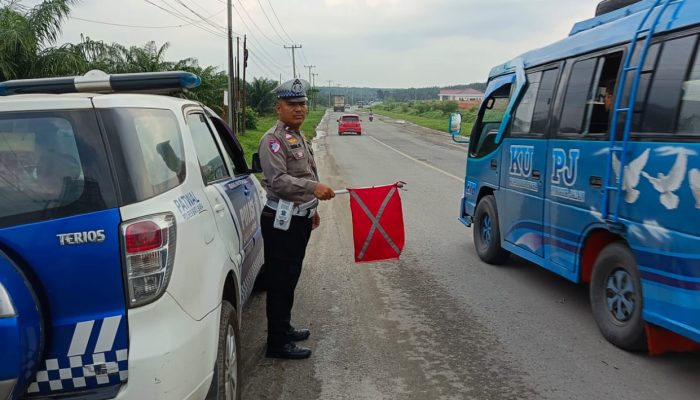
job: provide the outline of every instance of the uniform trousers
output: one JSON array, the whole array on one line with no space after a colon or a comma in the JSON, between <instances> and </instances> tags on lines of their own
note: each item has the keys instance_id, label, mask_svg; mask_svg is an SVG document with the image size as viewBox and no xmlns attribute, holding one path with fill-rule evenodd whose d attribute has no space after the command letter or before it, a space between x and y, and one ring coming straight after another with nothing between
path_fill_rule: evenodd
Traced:
<instances>
[{"instance_id":1,"label":"uniform trousers","mask_svg":"<svg viewBox=\"0 0 700 400\"><path fill-rule=\"evenodd\" d=\"M274 228L275 210L265 207L261 215L261 226L264 243L265 285L267 290L266 307L268 326L268 346L279 347L290 342L286 334L292 327L290 323L295 291L301 272L307 246L312 228L312 219L307 217L293 216L288 230L284 231Z\"/></svg>"}]
</instances>

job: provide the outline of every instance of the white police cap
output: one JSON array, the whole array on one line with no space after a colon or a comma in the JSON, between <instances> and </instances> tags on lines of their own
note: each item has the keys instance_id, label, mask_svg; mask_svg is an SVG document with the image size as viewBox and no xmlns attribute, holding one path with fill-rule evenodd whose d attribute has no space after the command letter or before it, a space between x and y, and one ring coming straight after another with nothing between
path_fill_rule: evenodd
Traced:
<instances>
[{"instance_id":1,"label":"white police cap","mask_svg":"<svg viewBox=\"0 0 700 400\"><path fill-rule=\"evenodd\" d=\"M295 78L296 79L288 80L271 91L277 96L277 99L283 99L288 102L305 102L309 100L306 95L306 91L310 88L309 82L303 79Z\"/></svg>"}]
</instances>

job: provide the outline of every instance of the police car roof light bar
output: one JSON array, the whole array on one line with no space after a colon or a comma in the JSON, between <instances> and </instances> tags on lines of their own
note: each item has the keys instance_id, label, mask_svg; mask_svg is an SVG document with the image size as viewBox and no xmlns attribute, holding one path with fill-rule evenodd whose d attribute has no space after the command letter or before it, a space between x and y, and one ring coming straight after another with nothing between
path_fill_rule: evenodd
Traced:
<instances>
[{"instance_id":1,"label":"police car roof light bar","mask_svg":"<svg viewBox=\"0 0 700 400\"><path fill-rule=\"evenodd\" d=\"M176 71L120 74L114 74L110 75L98 70L92 70L82 76L15 80L0 82L0 96L5 96L19 94L53 94L76 93L135 93L165 94L182 92L198 87L201 83L201 79L195 74L183 71Z\"/></svg>"}]
</instances>

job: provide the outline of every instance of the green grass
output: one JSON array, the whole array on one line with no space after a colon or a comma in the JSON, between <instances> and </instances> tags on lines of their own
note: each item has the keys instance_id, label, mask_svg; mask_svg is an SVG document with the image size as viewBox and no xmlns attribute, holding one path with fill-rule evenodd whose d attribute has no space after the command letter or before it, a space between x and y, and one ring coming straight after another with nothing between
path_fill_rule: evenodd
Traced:
<instances>
[{"instance_id":1,"label":"green grass","mask_svg":"<svg viewBox=\"0 0 700 400\"><path fill-rule=\"evenodd\" d=\"M258 151L259 142L264 133L272 127L276 123L277 119L276 115L260 117L257 123L258 129L252 130L247 130L245 134L237 135L237 137L243 147L248 165L251 165L252 154ZM304 123L301 128L304 132L305 136L310 140L315 136L315 129L318 124L325 113L325 109L321 110L309 111Z\"/></svg>"},{"instance_id":2,"label":"green grass","mask_svg":"<svg viewBox=\"0 0 700 400\"><path fill-rule=\"evenodd\" d=\"M437 118L430 118L422 116L412 115L405 113L384 110L377 107L374 111L377 114L383 115L395 119L400 119L408 121L420 126L444 132L448 132L448 116ZM462 126L462 134L471 132L473 123L464 122Z\"/></svg>"}]
</instances>

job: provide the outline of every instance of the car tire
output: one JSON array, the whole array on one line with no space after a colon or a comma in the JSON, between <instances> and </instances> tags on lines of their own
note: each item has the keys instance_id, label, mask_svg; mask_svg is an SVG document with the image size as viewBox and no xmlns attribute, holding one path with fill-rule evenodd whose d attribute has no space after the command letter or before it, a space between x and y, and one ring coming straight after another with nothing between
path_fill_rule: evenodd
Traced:
<instances>
[{"instance_id":1,"label":"car tire","mask_svg":"<svg viewBox=\"0 0 700 400\"><path fill-rule=\"evenodd\" d=\"M495 199L493 195L487 195L480 200L477 206L475 214L473 232L475 248L478 255L484 262L495 265L502 264L508 259L509 253L501 247L501 236L499 228L499 223Z\"/></svg>"},{"instance_id":2,"label":"car tire","mask_svg":"<svg viewBox=\"0 0 700 400\"><path fill-rule=\"evenodd\" d=\"M221 309L221 317L219 329L218 349L215 370L217 382L217 399L226 400L239 400L241 397L241 374L240 355L241 347L237 313L230 302L223 299Z\"/></svg>"},{"instance_id":3,"label":"car tire","mask_svg":"<svg viewBox=\"0 0 700 400\"><path fill-rule=\"evenodd\" d=\"M639 273L635 259L628 246L620 242L608 245L601 251L596 260L591 278L589 290L590 301L594 318L602 334L609 342L625 350L637 351L646 349L646 339L642 311L643 305L642 290Z\"/></svg>"}]
</instances>

